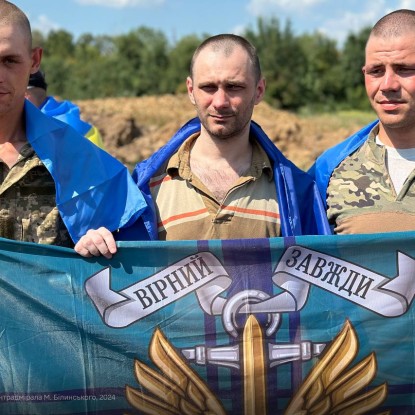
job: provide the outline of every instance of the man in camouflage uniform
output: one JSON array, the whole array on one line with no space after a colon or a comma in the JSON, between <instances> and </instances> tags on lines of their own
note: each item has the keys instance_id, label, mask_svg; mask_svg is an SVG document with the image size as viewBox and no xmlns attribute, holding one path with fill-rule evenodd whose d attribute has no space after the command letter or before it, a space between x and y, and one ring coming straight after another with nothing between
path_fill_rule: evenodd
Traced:
<instances>
[{"instance_id":1,"label":"man in camouflage uniform","mask_svg":"<svg viewBox=\"0 0 415 415\"><path fill-rule=\"evenodd\" d=\"M315 178L321 194L327 205L327 215L335 233L370 233L415 230L415 10L397 10L385 16L376 23L371 32L366 47L364 73L367 95L379 119L364 128L343 142L323 153L309 171Z\"/></svg>"},{"instance_id":2,"label":"man in camouflage uniform","mask_svg":"<svg viewBox=\"0 0 415 415\"><path fill-rule=\"evenodd\" d=\"M29 76L39 69L42 53L41 48L33 48L30 24L24 13L12 3L2 0L0 4L0 237L23 241L71 247L91 227L105 226L113 232L135 221L145 206L145 202L125 166L64 123L45 115L25 98Z\"/></svg>"},{"instance_id":3,"label":"man in camouflage uniform","mask_svg":"<svg viewBox=\"0 0 415 415\"><path fill-rule=\"evenodd\" d=\"M55 184L52 177L45 168L31 146L27 145L20 150L20 154L16 163L11 169L3 162L0 163L1 180L0 191L0 236L4 238L70 247L73 243L56 207L55 196Z\"/></svg>"}]
</instances>

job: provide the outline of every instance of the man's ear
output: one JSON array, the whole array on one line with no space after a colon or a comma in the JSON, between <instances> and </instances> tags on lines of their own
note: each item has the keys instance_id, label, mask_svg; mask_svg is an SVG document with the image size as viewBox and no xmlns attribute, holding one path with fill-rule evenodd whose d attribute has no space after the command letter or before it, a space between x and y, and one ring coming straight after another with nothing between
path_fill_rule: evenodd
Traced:
<instances>
[{"instance_id":1,"label":"man's ear","mask_svg":"<svg viewBox=\"0 0 415 415\"><path fill-rule=\"evenodd\" d=\"M36 47L32 49L32 63L31 74L36 73L39 69L40 66L43 53L43 49L40 47Z\"/></svg>"},{"instance_id":2,"label":"man's ear","mask_svg":"<svg viewBox=\"0 0 415 415\"><path fill-rule=\"evenodd\" d=\"M265 78L262 77L259 81L256 88L256 94L255 105L261 102L264 96L266 87L266 83Z\"/></svg>"},{"instance_id":3,"label":"man's ear","mask_svg":"<svg viewBox=\"0 0 415 415\"><path fill-rule=\"evenodd\" d=\"M190 76L188 76L186 80L186 83L188 95L190 100L193 105L195 105L195 102L193 94L193 82Z\"/></svg>"}]
</instances>

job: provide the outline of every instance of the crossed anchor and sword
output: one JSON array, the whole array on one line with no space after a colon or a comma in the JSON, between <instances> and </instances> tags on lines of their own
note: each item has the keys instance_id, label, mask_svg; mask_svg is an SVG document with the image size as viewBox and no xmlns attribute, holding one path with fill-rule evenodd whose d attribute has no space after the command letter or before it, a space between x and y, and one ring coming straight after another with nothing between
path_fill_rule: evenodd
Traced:
<instances>
[{"instance_id":1,"label":"crossed anchor and sword","mask_svg":"<svg viewBox=\"0 0 415 415\"><path fill-rule=\"evenodd\" d=\"M279 329L281 322L281 313L269 313L265 331L253 314L250 314L243 328L242 341L236 344L226 346L208 347L204 345L181 349L181 352L189 362L199 365L213 365L243 370L244 388L244 406L246 414L266 415L267 411L266 392L266 369L296 361L304 362L320 355L327 344L308 341L302 341L298 343L274 343L264 338L271 336ZM245 315L249 309L248 304L264 301L266 294L257 290L246 290L238 293L230 298L223 309L222 320L223 325L228 334L235 338L239 337L240 329L237 322L237 317L242 311Z\"/></svg>"}]
</instances>

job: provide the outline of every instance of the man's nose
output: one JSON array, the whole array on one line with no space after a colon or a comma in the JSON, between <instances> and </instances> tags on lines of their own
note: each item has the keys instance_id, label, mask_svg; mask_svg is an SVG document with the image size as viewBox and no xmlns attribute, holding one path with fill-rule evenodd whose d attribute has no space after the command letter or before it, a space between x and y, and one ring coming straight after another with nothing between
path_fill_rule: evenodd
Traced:
<instances>
[{"instance_id":1,"label":"man's nose","mask_svg":"<svg viewBox=\"0 0 415 415\"><path fill-rule=\"evenodd\" d=\"M221 108L229 106L229 97L225 90L222 88L218 88L214 95L213 102L213 106L216 108Z\"/></svg>"},{"instance_id":2,"label":"man's nose","mask_svg":"<svg viewBox=\"0 0 415 415\"><path fill-rule=\"evenodd\" d=\"M399 77L393 69L386 69L384 76L383 76L380 88L383 91L393 90L397 90L400 88L400 84Z\"/></svg>"}]
</instances>

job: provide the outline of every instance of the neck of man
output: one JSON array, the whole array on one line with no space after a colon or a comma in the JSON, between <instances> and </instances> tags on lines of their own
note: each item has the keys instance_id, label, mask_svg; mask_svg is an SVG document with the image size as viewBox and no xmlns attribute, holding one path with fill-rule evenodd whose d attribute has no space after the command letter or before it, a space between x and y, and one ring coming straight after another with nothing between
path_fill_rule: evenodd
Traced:
<instances>
[{"instance_id":1,"label":"neck of man","mask_svg":"<svg viewBox=\"0 0 415 415\"><path fill-rule=\"evenodd\" d=\"M415 148L415 126L412 128L405 127L399 128L391 128L380 124L378 137L383 144L387 146L402 149Z\"/></svg>"},{"instance_id":2,"label":"neck of man","mask_svg":"<svg viewBox=\"0 0 415 415\"><path fill-rule=\"evenodd\" d=\"M14 145L24 143L27 141L25 133L23 126L17 126L14 128L6 128L0 129L0 144L3 144L8 143Z\"/></svg>"},{"instance_id":3,"label":"neck of man","mask_svg":"<svg viewBox=\"0 0 415 415\"><path fill-rule=\"evenodd\" d=\"M22 106L13 110L5 111L0 113L0 144L10 143L11 144L26 142L25 119L24 105L24 101L22 101Z\"/></svg>"},{"instance_id":4,"label":"neck of man","mask_svg":"<svg viewBox=\"0 0 415 415\"><path fill-rule=\"evenodd\" d=\"M202 131L200 136L196 139L191 150L190 159L191 170L204 184L214 195L218 201L223 202L228 192L235 184L244 173L248 171L252 161L252 145L249 140L249 135L236 137L230 137L221 139L204 134Z\"/></svg>"},{"instance_id":5,"label":"neck of man","mask_svg":"<svg viewBox=\"0 0 415 415\"><path fill-rule=\"evenodd\" d=\"M232 166L239 170L238 166L243 165L250 164L252 156L252 145L249 140L249 129L242 135L223 138L212 136L202 129L199 137L195 141L191 153L191 158L199 161L216 168L224 167L228 166Z\"/></svg>"},{"instance_id":6,"label":"neck of man","mask_svg":"<svg viewBox=\"0 0 415 415\"><path fill-rule=\"evenodd\" d=\"M9 124L3 120L0 119L0 126L3 128L0 128L0 159L10 168L15 164L18 159L20 150L24 146L27 141L25 133L24 125L22 122L12 123Z\"/></svg>"}]
</instances>

